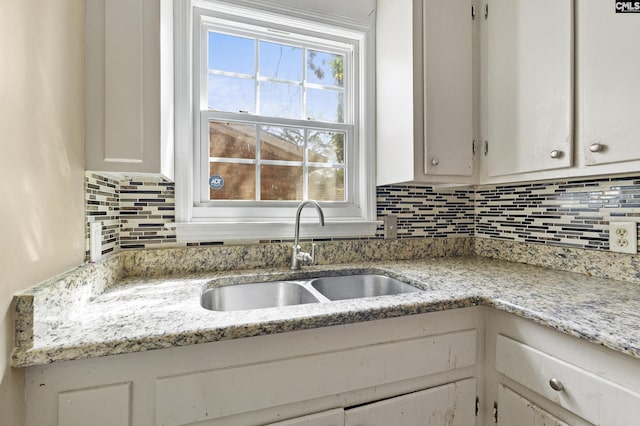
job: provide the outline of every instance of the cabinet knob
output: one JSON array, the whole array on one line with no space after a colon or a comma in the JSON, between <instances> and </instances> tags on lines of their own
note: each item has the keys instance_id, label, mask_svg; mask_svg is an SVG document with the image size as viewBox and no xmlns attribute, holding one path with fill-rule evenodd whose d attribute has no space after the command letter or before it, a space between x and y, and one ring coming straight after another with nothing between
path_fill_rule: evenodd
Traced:
<instances>
[{"instance_id":1,"label":"cabinet knob","mask_svg":"<svg viewBox=\"0 0 640 426\"><path fill-rule=\"evenodd\" d=\"M594 143L590 145L589 150L594 153L601 152L605 149L605 145L598 143Z\"/></svg>"},{"instance_id":2,"label":"cabinet knob","mask_svg":"<svg viewBox=\"0 0 640 426\"><path fill-rule=\"evenodd\" d=\"M555 378L551 378L549 381L549 384L552 389L559 392L564 390L564 386L563 385L559 380Z\"/></svg>"},{"instance_id":3,"label":"cabinet knob","mask_svg":"<svg viewBox=\"0 0 640 426\"><path fill-rule=\"evenodd\" d=\"M550 153L550 157L553 159L558 159L562 157L563 153L562 151L558 150L552 150Z\"/></svg>"},{"instance_id":4,"label":"cabinet knob","mask_svg":"<svg viewBox=\"0 0 640 426\"><path fill-rule=\"evenodd\" d=\"M431 162L432 165L435 166L439 165L439 159L435 158L433 158Z\"/></svg>"}]
</instances>

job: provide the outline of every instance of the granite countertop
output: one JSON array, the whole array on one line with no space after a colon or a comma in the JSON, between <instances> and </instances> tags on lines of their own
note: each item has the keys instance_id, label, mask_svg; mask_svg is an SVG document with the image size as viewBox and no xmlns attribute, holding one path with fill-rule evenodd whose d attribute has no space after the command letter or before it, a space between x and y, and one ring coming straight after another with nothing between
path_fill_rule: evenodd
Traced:
<instances>
[{"instance_id":1,"label":"granite countertop","mask_svg":"<svg viewBox=\"0 0 640 426\"><path fill-rule=\"evenodd\" d=\"M308 267L297 273L282 268L194 274L162 278L131 278L121 280L75 308L61 321L50 327L34 327L31 345L18 345L13 355L13 365L19 367L201 343L394 317L478 305L491 306L534 321L573 336L640 358L640 284L595 277L482 257L441 257L409 262L380 262ZM309 277L315 275L337 275L354 273L381 273L400 278L421 287L424 291L399 295L233 312L219 312L204 310L199 303L200 294L206 287L235 283Z\"/></svg>"}]
</instances>

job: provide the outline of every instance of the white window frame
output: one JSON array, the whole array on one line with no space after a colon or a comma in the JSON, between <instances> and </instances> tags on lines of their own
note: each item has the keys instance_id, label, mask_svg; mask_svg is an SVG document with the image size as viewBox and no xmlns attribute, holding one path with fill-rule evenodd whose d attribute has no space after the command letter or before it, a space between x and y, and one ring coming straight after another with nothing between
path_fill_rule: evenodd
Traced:
<instances>
[{"instance_id":1,"label":"white window frame","mask_svg":"<svg viewBox=\"0 0 640 426\"><path fill-rule=\"evenodd\" d=\"M202 71L196 66L203 58L199 44L202 29L200 18L217 23L230 19L249 25L258 22L277 23L273 29L292 27L302 34L325 34L330 30L336 47L345 39L356 46L353 52L357 66L353 67L355 87L346 87L356 105L344 109L353 112L354 126L329 124L328 127L349 129L347 137L354 141L346 146L345 158L354 160L345 177L347 198L344 203L321 203L326 216L326 227L319 227L313 209L304 209L301 230L302 237L361 237L374 235L377 226L375 206L374 97L374 53L372 24L284 8L258 1L188 0L174 3L175 68L176 170L176 222L170 225L176 227L178 241L217 241L242 240L292 239L294 218L298 202L236 202L220 203L200 202L205 192L200 183L208 172L201 168L200 155L207 155L199 138L207 136L208 121L204 122L208 114L201 112L202 99L195 93L194 84L197 78L202 85ZM273 125L292 124L310 124L302 120L281 119ZM217 114L216 117L238 118L236 113ZM201 10L208 10L203 16Z\"/></svg>"}]
</instances>

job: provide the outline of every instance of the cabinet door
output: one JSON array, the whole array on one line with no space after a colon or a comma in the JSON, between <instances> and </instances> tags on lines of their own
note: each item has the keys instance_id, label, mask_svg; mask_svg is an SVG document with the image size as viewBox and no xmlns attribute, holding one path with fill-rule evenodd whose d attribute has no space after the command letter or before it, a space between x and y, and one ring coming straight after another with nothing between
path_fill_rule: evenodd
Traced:
<instances>
[{"instance_id":1,"label":"cabinet door","mask_svg":"<svg viewBox=\"0 0 640 426\"><path fill-rule=\"evenodd\" d=\"M470 183L473 172L473 113L474 43L471 4L476 0L378 0L376 12L376 80L377 184L382 185L402 183Z\"/></svg>"},{"instance_id":2,"label":"cabinet door","mask_svg":"<svg viewBox=\"0 0 640 426\"><path fill-rule=\"evenodd\" d=\"M425 114L424 131L425 137L424 174L440 176L445 175L472 176L473 159L473 38L471 8L472 0L454 0L450 1L426 0L423 7L424 79L425 88L424 103Z\"/></svg>"},{"instance_id":3,"label":"cabinet door","mask_svg":"<svg viewBox=\"0 0 640 426\"><path fill-rule=\"evenodd\" d=\"M81 426L89 423L96 426L131 426L131 401L132 385L131 382L85 389L80 389L58 393L58 426Z\"/></svg>"},{"instance_id":4,"label":"cabinet door","mask_svg":"<svg viewBox=\"0 0 640 426\"><path fill-rule=\"evenodd\" d=\"M640 159L640 50L637 45L640 35L640 15L634 14L617 13L613 2L606 0L588 0L578 2L578 33L580 42L577 60L580 88L580 111L581 147L587 165L605 164Z\"/></svg>"},{"instance_id":5,"label":"cabinet door","mask_svg":"<svg viewBox=\"0 0 640 426\"><path fill-rule=\"evenodd\" d=\"M330 410L328 411L305 416L271 424L267 426L344 426L344 410L340 408L338 409Z\"/></svg>"},{"instance_id":6,"label":"cabinet door","mask_svg":"<svg viewBox=\"0 0 640 426\"><path fill-rule=\"evenodd\" d=\"M123 173L155 173L173 180L173 32L172 27L173 11L172 2L164 0L86 0L86 35L85 39L86 111L85 121L86 133L85 150L87 170Z\"/></svg>"},{"instance_id":7,"label":"cabinet door","mask_svg":"<svg viewBox=\"0 0 640 426\"><path fill-rule=\"evenodd\" d=\"M498 417L498 426L511 426L515 425L524 426L568 426L568 424L560 420L533 403L500 384L498 392L498 406L499 410Z\"/></svg>"},{"instance_id":8,"label":"cabinet door","mask_svg":"<svg viewBox=\"0 0 640 426\"><path fill-rule=\"evenodd\" d=\"M475 379L467 379L449 384L365 405L345 411L345 426L415 426L441 424L453 426L466 426L473 425L475 421L475 406L476 390Z\"/></svg>"},{"instance_id":9,"label":"cabinet door","mask_svg":"<svg viewBox=\"0 0 640 426\"><path fill-rule=\"evenodd\" d=\"M573 123L573 0L491 0L488 6L487 31L487 79L488 173L490 177L569 167L572 165Z\"/></svg>"}]
</instances>

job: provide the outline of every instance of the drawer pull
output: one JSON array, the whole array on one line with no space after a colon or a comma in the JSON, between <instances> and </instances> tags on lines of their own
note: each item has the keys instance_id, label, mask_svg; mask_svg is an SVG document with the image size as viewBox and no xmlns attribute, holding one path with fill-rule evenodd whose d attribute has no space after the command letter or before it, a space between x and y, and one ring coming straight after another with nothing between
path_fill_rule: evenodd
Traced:
<instances>
[{"instance_id":1,"label":"drawer pull","mask_svg":"<svg viewBox=\"0 0 640 426\"><path fill-rule=\"evenodd\" d=\"M558 379L554 378L553 378L549 380L549 384L552 389L559 392L564 390L564 386L563 385Z\"/></svg>"}]
</instances>

